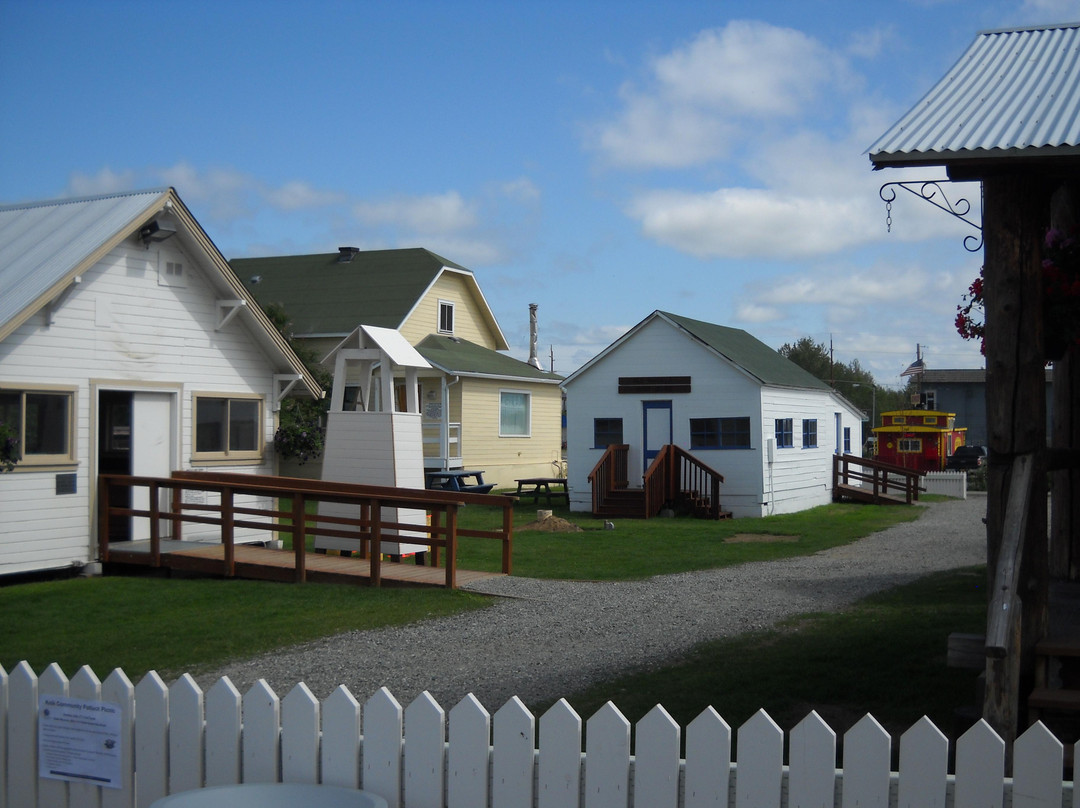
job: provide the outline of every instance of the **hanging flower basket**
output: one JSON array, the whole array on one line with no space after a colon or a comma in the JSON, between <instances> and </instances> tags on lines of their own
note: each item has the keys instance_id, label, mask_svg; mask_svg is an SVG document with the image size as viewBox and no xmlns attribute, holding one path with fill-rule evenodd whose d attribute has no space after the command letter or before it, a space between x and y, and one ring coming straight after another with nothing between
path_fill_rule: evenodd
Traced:
<instances>
[{"instance_id":1,"label":"hanging flower basket","mask_svg":"<svg viewBox=\"0 0 1080 808\"><path fill-rule=\"evenodd\" d=\"M1043 287L1043 318L1045 353L1048 361L1061 358L1070 346L1080 344L1080 240L1075 232L1068 233L1052 228L1047 231L1043 245L1042 273ZM980 341L981 351L985 356L985 321L983 268L972 283L957 309L955 328L964 339Z\"/></svg>"},{"instance_id":2,"label":"hanging flower basket","mask_svg":"<svg viewBox=\"0 0 1080 808\"><path fill-rule=\"evenodd\" d=\"M19 442L14 427L0 420L0 473L12 471L20 459Z\"/></svg>"}]
</instances>

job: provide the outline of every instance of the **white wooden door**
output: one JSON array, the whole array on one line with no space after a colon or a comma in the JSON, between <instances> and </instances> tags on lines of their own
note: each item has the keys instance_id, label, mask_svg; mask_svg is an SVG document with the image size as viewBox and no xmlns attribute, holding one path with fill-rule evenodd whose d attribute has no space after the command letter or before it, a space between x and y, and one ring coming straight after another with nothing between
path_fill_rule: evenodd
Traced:
<instances>
[{"instance_id":1,"label":"white wooden door","mask_svg":"<svg viewBox=\"0 0 1080 808\"><path fill-rule=\"evenodd\" d=\"M174 467L174 417L175 395L168 393L134 392L132 407L131 444L132 449L131 474L137 476L168 477ZM149 519L134 517L132 527L132 538L138 540L150 538ZM133 509L145 509L149 507L149 490L144 487L135 487L133 491ZM166 537L166 529L172 524L166 520L160 520L161 537ZM159 505L168 501L169 493L162 490Z\"/></svg>"}]
</instances>

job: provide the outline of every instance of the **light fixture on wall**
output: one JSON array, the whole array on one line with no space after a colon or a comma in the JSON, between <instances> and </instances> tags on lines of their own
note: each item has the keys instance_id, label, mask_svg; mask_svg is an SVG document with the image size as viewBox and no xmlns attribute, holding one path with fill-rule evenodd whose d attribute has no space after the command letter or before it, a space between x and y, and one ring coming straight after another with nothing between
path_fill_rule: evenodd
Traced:
<instances>
[{"instance_id":1,"label":"light fixture on wall","mask_svg":"<svg viewBox=\"0 0 1080 808\"><path fill-rule=\"evenodd\" d=\"M162 242L176 234L176 227L174 223L158 219L154 219L141 228L139 235L144 245L148 248L151 242Z\"/></svg>"}]
</instances>

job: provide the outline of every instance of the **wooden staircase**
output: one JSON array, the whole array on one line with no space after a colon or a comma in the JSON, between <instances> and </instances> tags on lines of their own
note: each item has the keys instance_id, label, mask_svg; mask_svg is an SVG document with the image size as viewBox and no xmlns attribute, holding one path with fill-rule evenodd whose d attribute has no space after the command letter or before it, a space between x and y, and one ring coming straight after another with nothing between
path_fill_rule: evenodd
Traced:
<instances>
[{"instance_id":1,"label":"wooden staircase","mask_svg":"<svg viewBox=\"0 0 1080 808\"><path fill-rule=\"evenodd\" d=\"M1059 580L1051 582L1049 602L1050 630L1047 636L1036 643L1034 686L1027 699L1029 721L1042 720L1061 740L1070 742L1080 738L1080 583Z\"/></svg>"},{"instance_id":2,"label":"wooden staircase","mask_svg":"<svg viewBox=\"0 0 1080 808\"><path fill-rule=\"evenodd\" d=\"M656 516L665 508L704 519L731 518L731 512L721 510L719 490L724 478L685 450L673 445L663 447L646 472L642 488L629 488L627 478L628 445L610 445L589 476L593 497L592 513L599 518L627 518L646 519Z\"/></svg>"}]
</instances>

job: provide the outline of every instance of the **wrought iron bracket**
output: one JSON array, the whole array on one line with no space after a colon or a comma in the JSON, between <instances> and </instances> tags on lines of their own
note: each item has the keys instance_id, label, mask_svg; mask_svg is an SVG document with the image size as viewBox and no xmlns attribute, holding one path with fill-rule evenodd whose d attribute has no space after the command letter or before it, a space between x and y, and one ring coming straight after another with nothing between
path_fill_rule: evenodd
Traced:
<instances>
[{"instance_id":1,"label":"wrought iron bracket","mask_svg":"<svg viewBox=\"0 0 1080 808\"><path fill-rule=\"evenodd\" d=\"M978 252L982 247L982 228L980 223L970 218L971 204L966 198L960 197L953 201L949 200L940 185L940 181L896 181L883 184L879 190L879 196L886 204L886 219L887 231L891 232L892 217L891 216L892 204L896 197L895 187L899 187L917 197L932 204L947 213L980 231L978 236L972 235L965 236L963 242L965 249L971 252Z\"/></svg>"}]
</instances>

